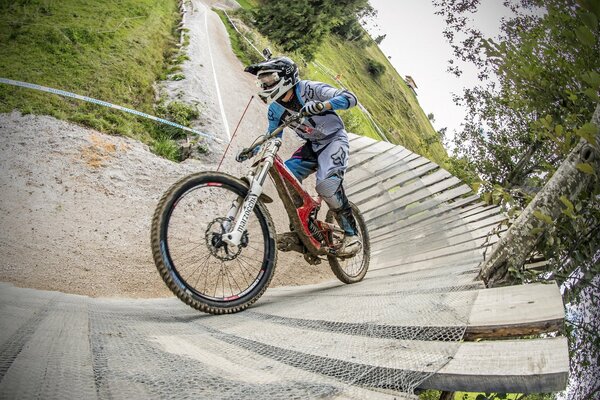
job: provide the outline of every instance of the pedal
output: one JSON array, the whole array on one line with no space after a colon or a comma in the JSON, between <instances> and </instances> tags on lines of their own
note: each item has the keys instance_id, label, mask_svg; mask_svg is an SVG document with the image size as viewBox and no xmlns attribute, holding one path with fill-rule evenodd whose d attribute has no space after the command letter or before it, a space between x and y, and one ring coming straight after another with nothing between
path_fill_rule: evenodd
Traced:
<instances>
[{"instance_id":1,"label":"pedal","mask_svg":"<svg viewBox=\"0 0 600 400\"><path fill-rule=\"evenodd\" d=\"M294 251L298 252L303 253L304 247L300 241L300 240L296 234L292 232L288 232L277 235L277 246L278 250L285 252Z\"/></svg>"}]
</instances>

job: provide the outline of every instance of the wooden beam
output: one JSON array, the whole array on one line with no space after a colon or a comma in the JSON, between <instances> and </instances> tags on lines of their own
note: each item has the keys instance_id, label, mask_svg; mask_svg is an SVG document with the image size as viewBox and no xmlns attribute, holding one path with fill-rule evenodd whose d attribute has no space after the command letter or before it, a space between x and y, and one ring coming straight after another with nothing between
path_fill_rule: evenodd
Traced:
<instances>
[{"instance_id":1,"label":"wooden beam","mask_svg":"<svg viewBox=\"0 0 600 400\"><path fill-rule=\"evenodd\" d=\"M491 289L480 290L472 309L468 327L465 336L466 341L481 338L501 338L532 335L548 332L562 331L564 323L564 308L560 291L556 284L530 284L495 288Z\"/></svg>"},{"instance_id":2,"label":"wooden beam","mask_svg":"<svg viewBox=\"0 0 600 400\"><path fill-rule=\"evenodd\" d=\"M519 340L514 340L471 342L460 347L450 362L421 384L419 388L452 391L491 392L507 393L511 392L524 393L534 393L560 391L565 389L568 379L568 368L569 363L567 339L563 337L558 338Z\"/></svg>"}]
</instances>

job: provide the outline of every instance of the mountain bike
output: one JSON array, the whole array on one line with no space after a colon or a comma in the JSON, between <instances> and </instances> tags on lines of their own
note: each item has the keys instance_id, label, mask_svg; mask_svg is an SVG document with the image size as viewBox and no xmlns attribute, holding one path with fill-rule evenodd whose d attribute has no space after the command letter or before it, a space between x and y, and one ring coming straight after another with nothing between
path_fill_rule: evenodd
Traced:
<instances>
[{"instance_id":1,"label":"mountain bike","mask_svg":"<svg viewBox=\"0 0 600 400\"><path fill-rule=\"evenodd\" d=\"M369 237L364 219L356 206L351 204L363 248L352 257L338 255L344 232L335 222L334 213L329 210L324 220L318 220L318 214L322 201L320 197L315 199L305 191L277 154L282 142L277 135L286 127L301 120L302 116L295 116L271 133L260 137L248 148L242 150L235 159L239 162L254 159L248 175L240 179L221 172L201 172L184 177L168 189L160 199L152 220L151 241L155 263L161 276L171 291L181 300L195 309L212 314L222 314L242 311L259 299L267 288L273 276L277 259L277 250L301 252L307 262L315 265L326 259L336 277L343 282L349 284L361 281L368 270L370 255ZM262 191L267 175L271 177L289 217L292 231L278 236L266 205L273 201Z\"/></svg>"}]
</instances>

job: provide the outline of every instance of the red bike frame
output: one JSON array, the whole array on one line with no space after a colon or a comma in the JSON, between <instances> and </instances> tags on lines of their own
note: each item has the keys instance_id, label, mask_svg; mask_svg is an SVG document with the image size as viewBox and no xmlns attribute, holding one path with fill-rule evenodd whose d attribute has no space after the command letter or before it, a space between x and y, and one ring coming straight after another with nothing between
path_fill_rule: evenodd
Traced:
<instances>
[{"instance_id":1,"label":"red bike frame","mask_svg":"<svg viewBox=\"0 0 600 400\"><path fill-rule=\"evenodd\" d=\"M314 254L321 255L335 252L333 248L332 233L334 226L325 222L316 219L316 215L321 205L321 199L319 196L316 200L304 190L300 183L293 174L289 171L280 157L275 154L273 167L268 171L273 180L276 188L290 218L290 220L300 239L309 252ZM316 238L310 228L311 219L318 232L323 236L324 244Z\"/></svg>"}]
</instances>

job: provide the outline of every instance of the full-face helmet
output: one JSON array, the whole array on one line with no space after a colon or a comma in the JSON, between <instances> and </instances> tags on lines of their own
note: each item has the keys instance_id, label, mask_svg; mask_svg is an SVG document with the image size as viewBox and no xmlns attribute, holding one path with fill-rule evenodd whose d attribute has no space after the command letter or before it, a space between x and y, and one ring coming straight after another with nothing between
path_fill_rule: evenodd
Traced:
<instances>
[{"instance_id":1,"label":"full-face helmet","mask_svg":"<svg viewBox=\"0 0 600 400\"><path fill-rule=\"evenodd\" d=\"M258 93L259 97L269 104L277 100L298 83L299 79L298 67L292 60L286 57L279 57L246 67L245 71L253 74L257 76L257 85L260 89Z\"/></svg>"}]
</instances>

